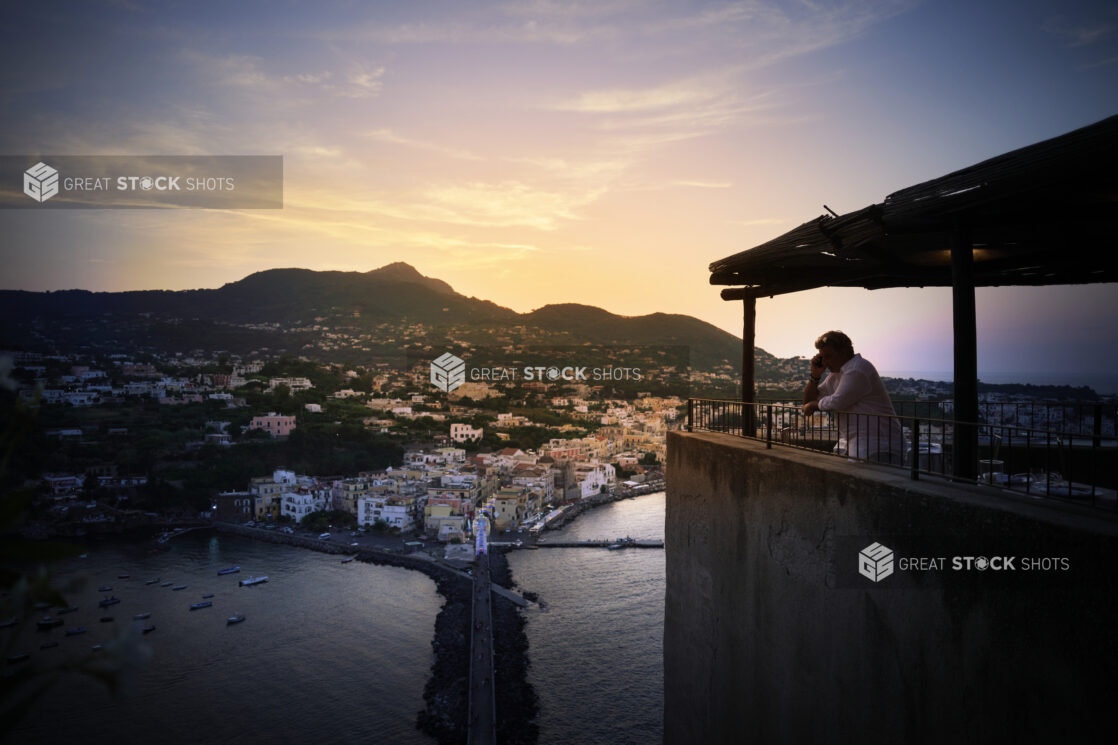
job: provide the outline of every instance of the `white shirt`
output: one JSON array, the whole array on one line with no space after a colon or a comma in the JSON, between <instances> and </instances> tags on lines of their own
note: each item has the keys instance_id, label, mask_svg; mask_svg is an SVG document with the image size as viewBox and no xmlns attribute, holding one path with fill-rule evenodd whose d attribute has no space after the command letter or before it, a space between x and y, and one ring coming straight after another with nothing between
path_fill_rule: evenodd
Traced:
<instances>
[{"instance_id":1,"label":"white shirt","mask_svg":"<svg viewBox=\"0 0 1118 745\"><path fill-rule=\"evenodd\" d=\"M895 417L895 411L887 392L874 366L856 353L837 373L831 373L818 385L820 410L842 412L835 415L840 436L835 450L852 458L867 459L879 454L892 453L898 464L903 459L905 446L900 420L883 417Z\"/></svg>"}]
</instances>

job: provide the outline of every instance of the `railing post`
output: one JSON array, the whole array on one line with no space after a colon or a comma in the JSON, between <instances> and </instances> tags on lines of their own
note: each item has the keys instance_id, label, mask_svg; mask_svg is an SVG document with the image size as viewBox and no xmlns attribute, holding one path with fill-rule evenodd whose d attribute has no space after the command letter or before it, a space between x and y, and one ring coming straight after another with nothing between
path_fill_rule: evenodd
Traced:
<instances>
[{"instance_id":1,"label":"railing post","mask_svg":"<svg viewBox=\"0 0 1118 745\"><path fill-rule=\"evenodd\" d=\"M910 476L912 480L919 480L919 458L920 454L919 450L920 440L920 420L914 416L913 419L912 431L913 435L912 442L912 460L910 466Z\"/></svg>"},{"instance_id":2,"label":"railing post","mask_svg":"<svg viewBox=\"0 0 1118 745\"><path fill-rule=\"evenodd\" d=\"M687 432L693 432L694 412L694 399L690 398L688 399L687 416Z\"/></svg>"},{"instance_id":3,"label":"railing post","mask_svg":"<svg viewBox=\"0 0 1118 745\"><path fill-rule=\"evenodd\" d=\"M1093 407L1093 424L1092 431L1093 435L1092 444L1093 449L1098 449L1101 445L1102 417L1102 405L1097 403Z\"/></svg>"},{"instance_id":4,"label":"railing post","mask_svg":"<svg viewBox=\"0 0 1118 745\"><path fill-rule=\"evenodd\" d=\"M772 419L772 404L768 404L766 407L766 449L772 449L772 430L773 426Z\"/></svg>"}]
</instances>

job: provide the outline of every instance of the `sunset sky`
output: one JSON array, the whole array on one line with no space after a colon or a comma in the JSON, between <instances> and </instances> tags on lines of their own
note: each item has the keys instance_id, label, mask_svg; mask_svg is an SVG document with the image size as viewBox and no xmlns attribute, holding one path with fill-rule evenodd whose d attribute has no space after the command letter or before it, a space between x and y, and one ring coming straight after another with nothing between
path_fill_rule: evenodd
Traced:
<instances>
[{"instance_id":1,"label":"sunset sky","mask_svg":"<svg viewBox=\"0 0 1118 745\"><path fill-rule=\"evenodd\" d=\"M740 335L740 303L724 303L708 281L709 262L763 242L823 213L823 203L840 213L864 207L902 188L1118 113L1118 6L1111 2L838 1L670 2L629 0L498 2L197 2L107 0L77 3L5 3L0 28L0 155L283 155L285 171L283 210L0 210L0 289L184 289L214 287L275 266L362 272L402 260L462 291L524 312L554 302L581 302L629 316L659 311L690 314ZM817 290L758 302L757 345L781 356L810 353L815 335L840 327L883 372L951 370L950 290L883 290ZM979 291L979 370L1113 376L1118 366L1118 305L1114 285Z\"/></svg>"}]
</instances>

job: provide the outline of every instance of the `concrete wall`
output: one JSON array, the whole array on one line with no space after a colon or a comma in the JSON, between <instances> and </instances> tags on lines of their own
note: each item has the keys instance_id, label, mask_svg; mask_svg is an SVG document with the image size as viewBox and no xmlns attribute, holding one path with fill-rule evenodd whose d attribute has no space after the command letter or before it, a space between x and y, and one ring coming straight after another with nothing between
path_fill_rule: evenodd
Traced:
<instances>
[{"instance_id":1,"label":"concrete wall","mask_svg":"<svg viewBox=\"0 0 1118 745\"><path fill-rule=\"evenodd\" d=\"M1115 738L1111 707L1118 699L1118 533L1114 519L989 493L978 487L909 480L905 473L880 468L711 433L669 433L666 536L667 578L665 621L665 744L751 743L1092 742ZM1070 569L1051 572L900 572L876 584L857 574L857 551L878 539L902 556L959 554L1069 557Z\"/></svg>"}]
</instances>

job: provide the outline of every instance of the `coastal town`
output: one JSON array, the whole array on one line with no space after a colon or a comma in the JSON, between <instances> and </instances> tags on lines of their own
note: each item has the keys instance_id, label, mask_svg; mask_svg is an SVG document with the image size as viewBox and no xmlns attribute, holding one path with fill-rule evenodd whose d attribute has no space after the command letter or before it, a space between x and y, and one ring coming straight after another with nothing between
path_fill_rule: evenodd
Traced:
<instances>
[{"instance_id":1,"label":"coastal town","mask_svg":"<svg viewBox=\"0 0 1118 745\"><path fill-rule=\"evenodd\" d=\"M496 530L525 527L541 521L549 511L594 497L623 494L642 484L664 482L665 432L680 426L684 400L637 394L632 400L604 399L589 385L522 384L516 387L467 382L447 396L413 374L322 367L308 375L267 375L266 362L230 363L227 372L211 372L217 360L176 357L173 376L164 372L170 365L111 358L86 365L67 357L14 353L11 376L24 403L36 412L42 431L36 437L51 443L56 456L47 463L70 466L27 475L38 495L32 526L49 533L102 532L175 518L296 526L315 513L343 514L353 527L400 535L420 535L446 544L468 541L476 511L488 507ZM284 466L194 488L190 478L209 461L236 457L238 450L271 453L286 445L312 446L307 433L329 436L340 449L358 439L367 446L361 456L346 462L384 465L316 474ZM153 492L156 484L163 490L190 494L172 504ZM159 427L137 425L145 416L160 415Z\"/></svg>"},{"instance_id":2,"label":"coastal town","mask_svg":"<svg viewBox=\"0 0 1118 745\"><path fill-rule=\"evenodd\" d=\"M23 351L0 352L8 384L36 420L26 443L27 458L14 460L13 473L36 492L35 506L25 530L35 535L113 532L147 524L204 519L292 528L327 513L354 529L449 543L469 542L476 514L486 508L497 530L530 528L558 508L664 481L667 431L686 426L686 397L658 395L634 385L623 389L586 380L462 380L450 391L440 390L429 376L429 363L356 365L258 353L250 357L197 350L164 354L46 354ZM1091 407L1035 406L1037 393L995 391L984 394L984 415L989 424L1091 432ZM950 384L937 381L887 379L899 407L923 406L921 416L950 417ZM807 365L801 358L770 359L758 384L760 397L794 402ZM689 372L691 388L699 391L734 385L735 369L725 366ZM361 342L313 326L326 344Z\"/></svg>"}]
</instances>

